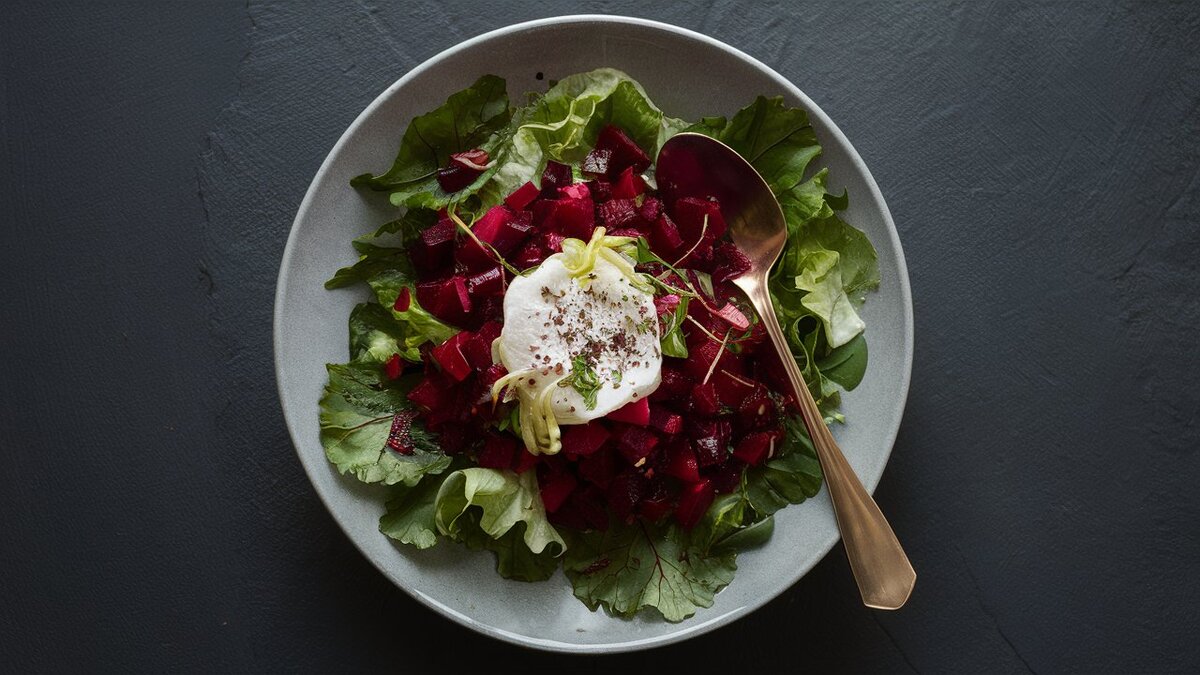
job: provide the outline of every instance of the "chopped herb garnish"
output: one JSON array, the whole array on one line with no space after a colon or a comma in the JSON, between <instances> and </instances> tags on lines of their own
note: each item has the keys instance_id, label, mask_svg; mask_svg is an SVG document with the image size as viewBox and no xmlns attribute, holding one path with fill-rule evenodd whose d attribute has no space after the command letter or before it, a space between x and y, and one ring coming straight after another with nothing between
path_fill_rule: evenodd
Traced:
<instances>
[{"instance_id":1,"label":"chopped herb garnish","mask_svg":"<svg viewBox=\"0 0 1200 675\"><path fill-rule=\"evenodd\" d=\"M597 394L601 386L599 379L595 371L588 363L583 355L572 358L572 372L558 384L564 387L569 386L573 388L583 397L586 408L590 411L596 407L597 399Z\"/></svg>"}]
</instances>

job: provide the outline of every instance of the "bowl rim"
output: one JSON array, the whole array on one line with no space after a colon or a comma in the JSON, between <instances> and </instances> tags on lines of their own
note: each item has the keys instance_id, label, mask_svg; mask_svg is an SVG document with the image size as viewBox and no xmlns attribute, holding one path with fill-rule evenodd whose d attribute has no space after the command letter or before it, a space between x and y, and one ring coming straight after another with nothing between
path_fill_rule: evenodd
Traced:
<instances>
[{"instance_id":1,"label":"bowl rim","mask_svg":"<svg viewBox=\"0 0 1200 675\"><path fill-rule=\"evenodd\" d=\"M410 69L372 100L353 120L329 151L309 184L289 231L277 277L272 318L272 339L277 393L290 440L305 473L326 510L333 516L335 510L329 496L321 488L301 449L280 377L283 365L281 341L285 287L298 237L298 226L307 216L318 185L325 180L333 159L370 115L399 89L439 62L490 40L546 26L585 23L625 24L670 33L703 43L744 62L776 81L781 90L798 99L809 115L819 120L829 136L844 148L852 165L863 175L872 201L879 206L890 243L895 252L903 321L904 344L898 402L900 413L894 426L888 431L881 465L885 471L898 434L910 387L914 345L913 310L909 277L905 257L893 219L877 183L862 158L837 125L808 95L772 68L746 53L710 36L668 23L631 16L596 14L569 14L516 23L479 34L442 51ZM837 534L810 565L797 567L793 579L776 593L763 596L707 621L677 624L680 629L664 635L621 642L583 644L536 638L511 632L476 620L419 591L398 583L378 561L366 551L338 518L334 521L359 552L386 578L415 600L445 617L489 637L520 646L561 653L590 654L630 652L659 647L693 638L730 623L760 608L794 585L828 554L841 538ZM867 489L873 494L875 485Z\"/></svg>"}]
</instances>

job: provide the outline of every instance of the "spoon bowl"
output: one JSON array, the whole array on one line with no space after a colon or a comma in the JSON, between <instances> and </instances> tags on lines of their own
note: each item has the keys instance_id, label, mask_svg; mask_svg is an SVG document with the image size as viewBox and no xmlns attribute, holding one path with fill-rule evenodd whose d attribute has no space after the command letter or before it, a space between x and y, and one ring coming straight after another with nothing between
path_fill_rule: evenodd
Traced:
<instances>
[{"instance_id":1,"label":"spoon bowl","mask_svg":"<svg viewBox=\"0 0 1200 675\"><path fill-rule=\"evenodd\" d=\"M675 135L663 145L656 162L656 179L658 187L669 203L681 198L691 197L717 200L735 243L750 260L753 267L743 277L763 276L768 273L782 252L787 240L786 222L778 202L765 181L737 152L723 143L704 135L690 132Z\"/></svg>"},{"instance_id":2,"label":"spoon bowl","mask_svg":"<svg viewBox=\"0 0 1200 675\"><path fill-rule=\"evenodd\" d=\"M754 167L728 146L703 134L681 133L669 139L660 150L655 169L657 185L670 203L684 197L716 198L733 240L750 261L750 269L732 282L744 291L759 315L787 373L825 475L826 483L847 554L865 605L880 609L897 609L905 604L915 583L915 573L888 522L849 465L826 424L792 354L777 319L768 288L768 274L786 245L788 234L786 219L771 189Z\"/></svg>"}]
</instances>

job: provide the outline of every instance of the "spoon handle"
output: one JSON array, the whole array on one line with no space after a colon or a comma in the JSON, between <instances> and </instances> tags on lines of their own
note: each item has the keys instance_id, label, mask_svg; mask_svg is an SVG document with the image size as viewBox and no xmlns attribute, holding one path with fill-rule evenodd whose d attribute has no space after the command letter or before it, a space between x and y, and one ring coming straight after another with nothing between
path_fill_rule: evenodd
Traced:
<instances>
[{"instance_id":1,"label":"spoon handle","mask_svg":"<svg viewBox=\"0 0 1200 675\"><path fill-rule=\"evenodd\" d=\"M746 291L759 314L793 385L802 414L823 470L839 528L850 564L865 605L879 609L899 609L908 599L915 583L915 572L887 520L859 480L835 441L803 379L801 372L787 345L763 279L757 275L746 275L734 281Z\"/></svg>"}]
</instances>

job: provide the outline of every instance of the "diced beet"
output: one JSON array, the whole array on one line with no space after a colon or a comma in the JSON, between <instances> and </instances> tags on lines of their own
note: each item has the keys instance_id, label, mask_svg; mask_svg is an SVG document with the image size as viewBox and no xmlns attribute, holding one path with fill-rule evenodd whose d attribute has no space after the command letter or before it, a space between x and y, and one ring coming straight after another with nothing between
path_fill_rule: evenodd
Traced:
<instances>
[{"instance_id":1,"label":"diced beet","mask_svg":"<svg viewBox=\"0 0 1200 675\"><path fill-rule=\"evenodd\" d=\"M541 181L541 196L552 198L556 195L558 189L570 185L573 181L572 168L568 165L553 161L548 161L543 173Z\"/></svg>"},{"instance_id":2,"label":"diced beet","mask_svg":"<svg viewBox=\"0 0 1200 675\"><path fill-rule=\"evenodd\" d=\"M715 385L718 397L723 404L730 406L737 406L755 391L756 384L739 375L735 374L738 369L733 367L738 364L736 360L723 358L721 364L714 373L711 382Z\"/></svg>"},{"instance_id":3,"label":"diced beet","mask_svg":"<svg viewBox=\"0 0 1200 675\"><path fill-rule=\"evenodd\" d=\"M466 429L460 426L448 426L439 430L438 444L445 454L451 455L458 454L468 447L469 440Z\"/></svg>"},{"instance_id":4,"label":"diced beet","mask_svg":"<svg viewBox=\"0 0 1200 675\"><path fill-rule=\"evenodd\" d=\"M446 167L439 169L436 175L437 182L444 191L449 193L456 192L465 188L474 182L488 167L489 157L486 151L479 148L452 154Z\"/></svg>"},{"instance_id":5,"label":"diced beet","mask_svg":"<svg viewBox=\"0 0 1200 675\"><path fill-rule=\"evenodd\" d=\"M589 186L585 183L573 183L564 187L560 187L558 191L563 198L581 200L591 200Z\"/></svg>"},{"instance_id":6,"label":"diced beet","mask_svg":"<svg viewBox=\"0 0 1200 675\"><path fill-rule=\"evenodd\" d=\"M630 468L615 477L607 490L607 499L610 512L619 520L630 522L637 505L644 496L647 488L647 479L635 469Z\"/></svg>"},{"instance_id":7,"label":"diced beet","mask_svg":"<svg viewBox=\"0 0 1200 675\"><path fill-rule=\"evenodd\" d=\"M541 238L541 245L543 249L555 253L562 251L562 243L567 237L561 233L553 232L545 232Z\"/></svg>"},{"instance_id":8,"label":"diced beet","mask_svg":"<svg viewBox=\"0 0 1200 675\"><path fill-rule=\"evenodd\" d=\"M751 268L751 262L737 246L730 242L724 242L714 247L714 261L715 265L712 277L715 284L731 280L741 276Z\"/></svg>"},{"instance_id":9,"label":"diced beet","mask_svg":"<svg viewBox=\"0 0 1200 675\"><path fill-rule=\"evenodd\" d=\"M441 381L437 377L427 376L410 391L407 396L412 403L425 410L433 410L442 407L449 397L448 387L449 383Z\"/></svg>"},{"instance_id":10,"label":"diced beet","mask_svg":"<svg viewBox=\"0 0 1200 675\"><path fill-rule=\"evenodd\" d=\"M764 324L760 321L752 324L749 335L741 339L739 343L742 347L744 353L751 354L756 354L756 348L765 343L768 337ZM778 365L778 359L774 362Z\"/></svg>"},{"instance_id":11,"label":"diced beet","mask_svg":"<svg viewBox=\"0 0 1200 675\"><path fill-rule=\"evenodd\" d=\"M441 344L432 349L431 356L447 374L455 380L460 382L472 373L471 367L462 351L463 344L471 337L470 333L463 331L456 334Z\"/></svg>"},{"instance_id":12,"label":"diced beet","mask_svg":"<svg viewBox=\"0 0 1200 675\"><path fill-rule=\"evenodd\" d=\"M444 401L440 404L423 413L422 417L428 428L438 432L443 425L457 426L461 420L463 407L460 405L464 388L456 387L456 383L449 376L439 372L438 374L445 387L441 393Z\"/></svg>"},{"instance_id":13,"label":"diced beet","mask_svg":"<svg viewBox=\"0 0 1200 675\"><path fill-rule=\"evenodd\" d=\"M559 199L540 199L533 204L531 212L531 219L534 230L541 231L548 229L547 222L552 216L557 207Z\"/></svg>"},{"instance_id":14,"label":"diced beet","mask_svg":"<svg viewBox=\"0 0 1200 675\"><path fill-rule=\"evenodd\" d=\"M445 192L450 193L457 192L471 185L482 172L466 168L458 164L452 164L451 166L439 169L436 173L436 179L439 185Z\"/></svg>"},{"instance_id":15,"label":"diced beet","mask_svg":"<svg viewBox=\"0 0 1200 675\"><path fill-rule=\"evenodd\" d=\"M513 437L506 434L490 433L485 437L483 446L477 457L478 464L482 467L496 469L509 469L512 465L515 454L519 448L517 440Z\"/></svg>"},{"instance_id":16,"label":"diced beet","mask_svg":"<svg viewBox=\"0 0 1200 675\"><path fill-rule=\"evenodd\" d=\"M631 402L612 412L604 417L609 420L642 426L645 426L650 423L650 418L649 399L643 398Z\"/></svg>"},{"instance_id":17,"label":"diced beet","mask_svg":"<svg viewBox=\"0 0 1200 675\"><path fill-rule=\"evenodd\" d=\"M466 325L472 306L464 277L460 275L455 275L448 278L433 282L423 282L417 285L417 299L421 306L438 318L450 324L459 326Z\"/></svg>"},{"instance_id":18,"label":"diced beet","mask_svg":"<svg viewBox=\"0 0 1200 675\"><path fill-rule=\"evenodd\" d=\"M725 448L727 452L730 450L729 446L731 445L733 424L729 418L717 418L717 436L720 442L722 448Z\"/></svg>"},{"instance_id":19,"label":"diced beet","mask_svg":"<svg viewBox=\"0 0 1200 675\"><path fill-rule=\"evenodd\" d=\"M686 326L685 336L689 349L702 347L709 342L708 350L714 350L719 344L720 337L715 342L712 337L725 334L729 329L728 325L708 309L708 303L702 302L698 297L695 302L690 303L687 312L690 319L705 330L691 330L692 326ZM716 351L709 351L706 357L710 362Z\"/></svg>"},{"instance_id":20,"label":"diced beet","mask_svg":"<svg viewBox=\"0 0 1200 675\"><path fill-rule=\"evenodd\" d=\"M623 170L619 176L612 184L612 199L633 199L645 192L646 185L640 175L634 173L632 166Z\"/></svg>"},{"instance_id":21,"label":"diced beet","mask_svg":"<svg viewBox=\"0 0 1200 675\"><path fill-rule=\"evenodd\" d=\"M492 358L491 341L485 339L477 333L471 335L463 342L461 350L472 370L481 371L486 369L493 365Z\"/></svg>"},{"instance_id":22,"label":"diced beet","mask_svg":"<svg viewBox=\"0 0 1200 675\"><path fill-rule=\"evenodd\" d=\"M587 523L575 500L575 493L573 492L567 500L555 512L547 513L547 519L552 525L561 530L563 528L582 531L588 529Z\"/></svg>"},{"instance_id":23,"label":"diced beet","mask_svg":"<svg viewBox=\"0 0 1200 675\"><path fill-rule=\"evenodd\" d=\"M669 496L665 495L660 497L656 497L652 499L645 499L640 503L638 511L641 516L648 521L657 523L667 516L671 512L674 507L674 502Z\"/></svg>"},{"instance_id":24,"label":"diced beet","mask_svg":"<svg viewBox=\"0 0 1200 675\"><path fill-rule=\"evenodd\" d=\"M424 279L439 276L446 271L450 263L455 240L456 226L449 218L444 218L422 231L419 237L413 242L409 248L410 257L420 277Z\"/></svg>"},{"instance_id":25,"label":"diced beet","mask_svg":"<svg viewBox=\"0 0 1200 675\"><path fill-rule=\"evenodd\" d=\"M605 173L611 177L617 176L627 168L631 168L636 173L640 173L646 170L651 164L650 157L623 131L614 125L608 125L601 130L594 148L598 151L607 150L611 153L608 160Z\"/></svg>"},{"instance_id":26,"label":"diced beet","mask_svg":"<svg viewBox=\"0 0 1200 675\"><path fill-rule=\"evenodd\" d=\"M728 456L728 450L721 442L720 438L713 436L707 436L692 440L699 466L704 467L716 465L725 461Z\"/></svg>"},{"instance_id":27,"label":"diced beet","mask_svg":"<svg viewBox=\"0 0 1200 675\"><path fill-rule=\"evenodd\" d=\"M606 496L604 490L596 485L582 487L574 491L567 502L578 510L587 529L606 530L609 524L609 516L606 509Z\"/></svg>"},{"instance_id":28,"label":"diced beet","mask_svg":"<svg viewBox=\"0 0 1200 675\"><path fill-rule=\"evenodd\" d=\"M650 401L659 401L677 399L686 395L691 391L692 381L678 368L664 363L661 372L661 382L658 388L650 397Z\"/></svg>"},{"instance_id":29,"label":"diced beet","mask_svg":"<svg viewBox=\"0 0 1200 675\"><path fill-rule=\"evenodd\" d=\"M472 237L464 236L458 242L455 248L454 255L455 262L471 271L476 271L484 269L496 264L495 256Z\"/></svg>"},{"instance_id":30,"label":"diced beet","mask_svg":"<svg viewBox=\"0 0 1200 675\"><path fill-rule=\"evenodd\" d=\"M651 432L636 426L621 425L615 432L618 450L629 463L635 466L642 466L650 456L659 442L658 437Z\"/></svg>"},{"instance_id":31,"label":"diced beet","mask_svg":"<svg viewBox=\"0 0 1200 675\"><path fill-rule=\"evenodd\" d=\"M695 482L699 480L699 467L696 455L688 442L682 438L672 440L665 450L667 461L664 471L669 475L677 478L686 482Z\"/></svg>"},{"instance_id":32,"label":"diced beet","mask_svg":"<svg viewBox=\"0 0 1200 675\"><path fill-rule=\"evenodd\" d=\"M657 197L647 196L642 203L638 210L638 214L641 219L647 223L654 223L658 218L662 211L662 202Z\"/></svg>"},{"instance_id":33,"label":"diced beet","mask_svg":"<svg viewBox=\"0 0 1200 675\"><path fill-rule=\"evenodd\" d=\"M581 171L588 174L599 175L607 174L610 161L613 153L611 149L605 148L595 148L586 155L581 165Z\"/></svg>"},{"instance_id":34,"label":"diced beet","mask_svg":"<svg viewBox=\"0 0 1200 675\"><path fill-rule=\"evenodd\" d=\"M746 435L736 446L732 455L745 463L751 465L761 464L767 457L773 438L772 434L764 432L756 432Z\"/></svg>"},{"instance_id":35,"label":"diced beet","mask_svg":"<svg viewBox=\"0 0 1200 675\"><path fill-rule=\"evenodd\" d=\"M595 213L591 199L561 199L553 202L554 206L552 212L547 216L544 226L546 230L585 241L590 240L595 227Z\"/></svg>"},{"instance_id":36,"label":"diced beet","mask_svg":"<svg viewBox=\"0 0 1200 675\"><path fill-rule=\"evenodd\" d=\"M499 236L501 224L514 216L514 212L506 206L502 204L494 206L471 225L472 232L477 238L494 246Z\"/></svg>"},{"instance_id":37,"label":"diced beet","mask_svg":"<svg viewBox=\"0 0 1200 675\"><path fill-rule=\"evenodd\" d=\"M548 512L553 513L563 504L577 485L577 481L574 475L568 471L549 472L544 482L540 481L540 492L544 508Z\"/></svg>"},{"instance_id":38,"label":"diced beet","mask_svg":"<svg viewBox=\"0 0 1200 675\"><path fill-rule=\"evenodd\" d=\"M740 486L741 478L745 466L738 458L730 458L728 461L712 470L709 476L716 494L724 494L732 492Z\"/></svg>"},{"instance_id":39,"label":"diced beet","mask_svg":"<svg viewBox=\"0 0 1200 675\"><path fill-rule=\"evenodd\" d=\"M651 229L649 242L654 252L662 257L667 258L682 248L684 242L682 236L673 220L665 212L660 214Z\"/></svg>"},{"instance_id":40,"label":"diced beet","mask_svg":"<svg viewBox=\"0 0 1200 675\"><path fill-rule=\"evenodd\" d=\"M416 285L416 298L418 303L429 312L434 313L440 301L440 295L443 288L448 281L444 280L429 281L421 282Z\"/></svg>"},{"instance_id":41,"label":"diced beet","mask_svg":"<svg viewBox=\"0 0 1200 675\"><path fill-rule=\"evenodd\" d=\"M495 363L482 370L479 375L479 383L488 399L490 400L490 391L495 382L507 374L507 370L501 363Z\"/></svg>"},{"instance_id":42,"label":"diced beet","mask_svg":"<svg viewBox=\"0 0 1200 675\"><path fill-rule=\"evenodd\" d=\"M588 182L589 188L593 201L598 204L605 202L612 198L611 192L612 188L611 182L603 178L597 178Z\"/></svg>"},{"instance_id":43,"label":"diced beet","mask_svg":"<svg viewBox=\"0 0 1200 675\"><path fill-rule=\"evenodd\" d=\"M411 292L408 286L401 287L401 289L393 305L393 310L397 312L407 312L411 304Z\"/></svg>"},{"instance_id":44,"label":"diced beet","mask_svg":"<svg viewBox=\"0 0 1200 675\"><path fill-rule=\"evenodd\" d=\"M479 319L486 321L503 321L503 297L500 295L491 295L482 297L482 302L476 303L477 307L473 317Z\"/></svg>"},{"instance_id":45,"label":"diced beet","mask_svg":"<svg viewBox=\"0 0 1200 675\"><path fill-rule=\"evenodd\" d=\"M508 219L504 221L495 246L502 254L506 255L517 248L530 234L532 230L532 214L528 211L517 211Z\"/></svg>"},{"instance_id":46,"label":"diced beet","mask_svg":"<svg viewBox=\"0 0 1200 675\"><path fill-rule=\"evenodd\" d=\"M468 293L476 297L482 297L503 295L506 287L506 279L503 267L495 266L468 276L466 281Z\"/></svg>"},{"instance_id":47,"label":"diced beet","mask_svg":"<svg viewBox=\"0 0 1200 675\"><path fill-rule=\"evenodd\" d=\"M676 520L683 529L688 530L694 527L703 516L713 501L715 493L711 482L706 479L700 482L686 485L681 490L675 512Z\"/></svg>"},{"instance_id":48,"label":"diced beet","mask_svg":"<svg viewBox=\"0 0 1200 675\"><path fill-rule=\"evenodd\" d=\"M763 429L774 425L776 421L776 405L766 392L765 388L760 386L754 390L752 394L746 397L738 406L738 416L743 429Z\"/></svg>"},{"instance_id":49,"label":"diced beet","mask_svg":"<svg viewBox=\"0 0 1200 675\"><path fill-rule=\"evenodd\" d=\"M723 307L716 312L716 315L730 325L735 331L742 332L748 329L750 325L749 319L745 315L737 306L732 303L726 303Z\"/></svg>"},{"instance_id":50,"label":"diced beet","mask_svg":"<svg viewBox=\"0 0 1200 675\"><path fill-rule=\"evenodd\" d=\"M638 506L638 512L641 517L650 522L658 522L673 510L674 501L664 482L659 479L653 479L650 483L645 495Z\"/></svg>"},{"instance_id":51,"label":"diced beet","mask_svg":"<svg viewBox=\"0 0 1200 675\"><path fill-rule=\"evenodd\" d=\"M696 242L685 242L685 247L687 250L687 255L676 264L679 266L689 268L690 270L711 271L713 260L713 247L711 241L706 238L694 247L689 244Z\"/></svg>"},{"instance_id":52,"label":"diced beet","mask_svg":"<svg viewBox=\"0 0 1200 675\"><path fill-rule=\"evenodd\" d=\"M643 235L639 230L626 227L618 228L610 231L606 231L607 235L612 236L629 237L635 239Z\"/></svg>"},{"instance_id":53,"label":"diced beet","mask_svg":"<svg viewBox=\"0 0 1200 675\"><path fill-rule=\"evenodd\" d=\"M516 190L505 199L505 204L515 211L520 211L524 209L538 197L540 191L538 187L531 182L527 182Z\"/></svg>"},{"instance_id":54,"label":"diced beet","mask_svg":"<svg viewBox=\"0 0 1200 675\"><path fill-rule=\"evenodd\" d=\"M729 360L726 355L729 353L719 344L708 339L690 349L688 357L684 365L685 372L693 379L699 382L709 378L710 371L715 371L713 365L714 361L718 361L716 368L720 368L722 364Z\"/></svg>"},{"instance_id":55,"label":"diced beet","mask_svg":"<svg viewBox=\"0 0 1200 675\"><path fill-rule=\"evenodd\" d=\"M533 267L539 264L547 257L548 253L541 242L537 240L529 240L518 252L511 262L517 268L523 270Z\"/></svg>"},{"instance_id":56,"label":"diced beet","mask_svg":"<svg viewBox=\"0 0 1200 675\"><path fill-rule=\"evenodd\" d=\"M672 216L677 224L685 242L690 246L696 243L702 237L711 242L720 238L725 232L727 228L726 223L721 213L719 205L714 201L691 197L687 197L676 201L672 212ZM707 225L704 224L707 216Z\"/></svg>"},{"instance_id":57,"label":"diced beet","mask_svg":"<svg viewBox=\"0 0 1200 675\"><path fill-rule=\"evenodd\" d=\"M649 408L649 425L663 433L673 435L681 433L683 426L683 421L681 416L662 407L656 405Z\"/></svg>"},{"instance_id":58,"label":"diced beet","mask_svg":"<svg viewBox=\"0 0 1200 675\"><path fill-rule=\"evenodd\" d=\"M398 379L403 371L403 366L400 355L398 353L394 353L384 365L385 374L388 378L393 380Z\"/></svg>"},{"instance_id":59,"label":"diced beet","mask_svg":"<svg viewBox=\"0 0 1200 675\"><path fill-rule=\"evenodd\" d=\"M532 227L531 213L521 211L515 211L505 205L497 205L488 210L471 228L476 237L492 246L502 255L507 255L523 241Z\"/></svg>"},{"instance_id":60,"label":"diced beet","mask_svg":"<svg viewBox=\"0 0 1200 675\"><path fill-rule=\"evenodd\" d=\"M627 227L632 227L638 218L636 203L633 198L617 198L614 191L614 198L600 205L598 211L603 225L608 229L617 229Z\"/></svg>"},{"instance_id":61,"label":"diced beet","mask_svg":"<svg viewBox=\"0 0 1200 675\"><path fill-rule=\"evenodd\" d=\"M495 321L489 321L482 324L476 332L477 336L486 344L490 347L493 341L500 336L503 327L502 323Z\"/></svg>"},{"instance_id":62,"label":"diced beet","mask_svg":"<svg viewBox=\"0 0 1200 675\"><path fill-rule=\"evenodd\" d=\"M694 411L702 415L711 416L718 414L720 410L721 403L714 384L711 382L707 383L696 384L692 389L692 396L690 400Z\"/></svg>"},{"instance_id":63,"label":"diced beet","mask_svg":"<svg viewBox=\"0 0 1200 675\"><path fill-rule=\"evenodd\" d=\"M464 319L471 311L472 305L466 285L464 277L455 274L451 279L449 284L446 288L447 292L445 297L444 312L445 316L449 317L461 315Z\"/></svg>"},{"instance_id":64,"label":"diced beet","mask_svg":"<svg viewBox=\"0 0 1200 675\"><path fill-rule=\"evenodd\" d=\"M535 466L541 457L532 454L522 446L517 454L513 469L516 474L521 474Z\"/></svg>"},{"instance_id":65,"label":"diced beet","mask_svg":"<svg viewBox=\"0 0 1200 675\"><path fill-rule=\"evenodd\" d=\"M565 427L561 440L563 453L567 458L572 459L591 455L601 448L610 439L610 432L598 421L594 420L582 425L573 425Z\"/></svg>"},{"instance_id":66,"label":"diced beet","mask_svg":"<svg viewBox=\"0 0 1200 675\"><path fill-rule=\"evenodd\" d=\"M578 462L578 472L581 477L600 488L607 489L616 475L618 470L616 455L611 449L605 449L593 454L582 457Z\"/></svg>"}]
</instances>

